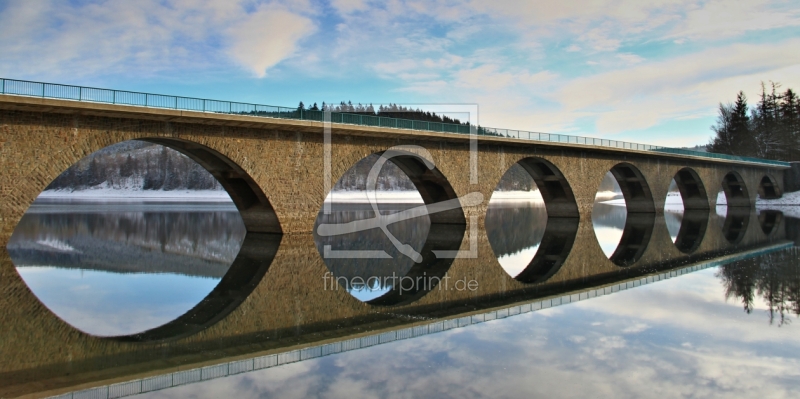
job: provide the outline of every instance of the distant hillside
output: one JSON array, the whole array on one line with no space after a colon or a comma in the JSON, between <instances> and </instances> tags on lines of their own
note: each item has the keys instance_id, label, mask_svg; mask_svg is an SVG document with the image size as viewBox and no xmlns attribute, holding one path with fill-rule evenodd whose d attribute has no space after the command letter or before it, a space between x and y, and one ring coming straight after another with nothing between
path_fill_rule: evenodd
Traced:
<instances>
[{"instance_id":1,"label":"distant hillside","mask_svg":"<svg viewBox=\"0 0 800 399\"><path fill-rule=\"evenodd\" d=\"M46 190L66 190L75 191L102 186L109 189L146 190L223 190L216 179L201 166L189 158L179 152L160 145L135 140L120 143L104 148L89 155L70 167L47 186Z\"/></svg>"}]
</instances>

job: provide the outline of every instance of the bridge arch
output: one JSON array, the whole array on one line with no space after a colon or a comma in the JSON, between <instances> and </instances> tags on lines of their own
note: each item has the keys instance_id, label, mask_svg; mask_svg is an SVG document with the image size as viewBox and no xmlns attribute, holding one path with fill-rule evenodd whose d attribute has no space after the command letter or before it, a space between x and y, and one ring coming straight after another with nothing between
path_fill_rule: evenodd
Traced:
<instances>
[{"instance_id":1,"label":"bridge arch","mask_svg":"<svg viewBox=\"0 0 800 399\"><path fill-rule=\"evenodd\" d=\"M696 171L689 167L685 167L678 171L675 175L673 179L680 193L683 210L681 213L680 226L674 239L674 243L680 252L689 254L695 251L700 245L705 235L709 220L709 202L706 190L702 181Z\"/></svg>"},{"instance_id":2,"label":"bridge arch","mask_svg":"<svg viewBox=\"0 0 800 399\"><path fill-rule=\"evenodd\" d=\"M616 248L609 258L616 266L626 267L632 265L641 258L645 251L652 235L655 222L655 206L650 188L644 176L638 168L632 164L624 162L615 165L609 171L618 185L625 201L626 214L625 223L620 240Z\"/></svg>"},{"instance_id":3,"label":"bridge arch","mask_svg":"<svg viewBox=\"0 0 800 399\"><path fill-rule=\"evenodd\" d=\"M765 199L776 199L782 197L782 191L780 186L775 178L770 174L765 174L761 179L758 186L758 194L760 198Z\"/></svg>"},{"instance_id":4,"label":"bridge arch","mask_svg":"<svg viewBox=\"0 0 800 399\"><path fill-rule=\"evenodd\" d=\"M728 208L735 207L750 207L751 203L749 193L745 181L739 173L735 171L730 171L723 177L722 184L722 189L725 195Z\"/></svg>"},{"instance_id":5,"label":"bridge arch","mask_svg":"<svg viewBox=\"0 0 800 399\"><path fill-rule=\"evenodd\" d=\"M761 229L765 236L770 237L774 235L779 229L780 224L783 222L784 216L783 212L775 210L763 210L758 214L759 224Z\"/></svg>"},{"instance_id":6,"label":"bridge arch","mask_svg":"<svg viewBox=\"0 0 800 399\"><path fill-rule=\"evenodd\" d=\"M709 210L709 205L708 196L704 185L701 178L695 170L688 167L684 167L675 174L674 179L681 195L683 206L685 210L694 209L702 209Z\"/></svg>"},{"instance_id":7,"label":"bridge arch","mask_svg":"<svg viewBox=\"0 0 800 399\"><path fill-rule=\"evenodd\" d=\"M256 287L266 273L276 254L281 240L282 229L274 209L258 184L237 164L226 156L211 148L188 140L172 138L141 138L137 140L163 145L184 154L205 168L224 188L239 211L247 232L239 252L227 272L213 290L197 305L179 318L159 327L137 334L117 338L124 341L154 341L179 338L192 335L216 323L238 307Z\"/></svg>"},{"instance_id":8,"label":"bridge arch","mask_svg":"<svg viewBox=\"0 0 800 399\"><path fill-rule=\"evenodd\" d=\"M208 171L224 188L237 208L242 219L246 232L238 252L224 275L208 294L198 303L182 315L164 324L138 333L98 337L102 339L126 342L163 341L180 339L197 333L211 326L225 317L237 308L257 286L267 271L276 253L282 237L282 230L274 210L258 184L236 163L221 153L204 145L184 139L157 137L137 137L130 140L148 142L170 148L187 156ZM65 320L71 327L76 328L70 322Z\"/></svg>"},{"instance_id":9,"label":"bridge arch","mask_svg":"<svg viewBox=\"0 0 800 399\"><path fill-rule=\"evenodd\" d=\"M417 206L403 211L416 212L414 217L427 217L430 222L427 237L417 253L420 257L412 262L408 271L385 292L376 298L362 301L375 306L397 306L415 302L437 287L449 269L455 257L443 253L454 253L459 250L466 230L466 220L461 201L450 182L433 162L428 152L420 147L405 149L397 146L389 149L377 151L360 159L349 168L353 169L372 156L380 162L390 163L396 166L410 181L418 193L426 210L422 211ZM335 274L338 259L360 261L362 255L330 255L324 251L340 250L330 238L356 233L357 231L338 233L333 226L344 219L334 213L327 215L325 203L319 212L313 230L318 249L329 269ZM338 276L334 276L332 283L341 285ZM442 208L442 203L454 203L455 207L446 206ZM346 223L360 222L364 219L343 221ZM411 248L407 243L391 243ZM398 281L415 282L404 286ZM407 256L398 253L398 257ZM360 247L357 251L365 250Z\"/></svg>"},{"instance_id":10,"label":"bridge arch","mask_svg":"<svg viewBox=\"0 0 800 399\"><path fill-rule=\"evenodd\" d=\"M149 142L165 146L175 150L187 156L199 164L211 174L224 188L239 211L248 232L281 234L282 230L275 211L261 188L246 171L226 156L211 148L188 140L172 138L141 138L136 140Z\"/></svg>"},{"instance_id":11,"label":"bridge arch","mask_svg":"<svg viewBox=\"0 0 800 399\"><path fill-rule=\"evenodd\" d=\"M537 244L536 252L527 265L518 272L514 271L513 278L524 283L537 283L545 281L555 274L560 268L571 251L579 227L579 211L572 189L561 171L549 161L536 157L526 157L515 163L524 170L535 183L544 203L546 218L543 234ZM502 209L495 209L490 199L486 220L486 229L490 244L497 255L501 254L502 238L492 230L502 229L506 226L488 226L494 213L503 213ZM498 187L515 166L511 166L506 172L498 183Z\"/></svg>"}]
</instances>

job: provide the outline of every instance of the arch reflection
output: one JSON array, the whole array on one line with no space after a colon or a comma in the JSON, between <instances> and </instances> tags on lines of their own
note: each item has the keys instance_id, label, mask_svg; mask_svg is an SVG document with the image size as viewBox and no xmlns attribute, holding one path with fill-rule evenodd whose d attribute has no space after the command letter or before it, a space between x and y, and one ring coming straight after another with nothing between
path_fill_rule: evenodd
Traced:
<instances>
[{"instance_id":1,"label":"arch reflection","mask_svg":"<svg viewBox=\"0 0 800 399\"><path fill-rule=\"evenodd\" d=\"M761 229L764 234L769 237L776 233L779 229L784 220L784 216L783 212L775 210L760 210L758 214L758 218Z\"/></svg>"},{"instance_id":2,"label":"arch reflection","mask_svg":"<svg viewBox=\"0 0 800 399\"><path fill-rule=\"evenodd\" d=\"M507 273L519 281L533 283L544 281L557 272L569 254L576 236L579 223L578 209L571 189L563 175L552 163L539 158L526 158L513 165L503 176L497 186L490 200L485 222L487 236L498 261Z\"/></svg>"},{"instance_id":3,"label":"arch reflection","mask_svg":"<svg viewBox=\"0 0 800 399\"><path fill-rule=\"evenodd\" d=\"M684 168L677 172L670 184L664 208L665 221L672 241L682 253L692 253L700 246L707 228L709 217L709 204L705 189L701 180L695 171L690 168Z\"/></svg>"},{"instance_id":4,"label":"arch reflection","mask_svg":"<svg viewBox=\"0 0 800 399\"><path fill-rule=\"evenodd\" d=\"M606 175L597 192L592 213L592 220L597 238L609 259L618 266L629 266L635 263L645 251L651 237L655 221L654 203L648 184L639 170L633 165L626 163L622 163L613 167Z\"/></svg>"},{"instance_id":5,"label":"arch reflection","mask_svg":"<svg viewBox=\"0 0 800 399\"><path fill-rule=\"evenodd\" d=\"M414 302L439 285L454 259L437 257L434 251L458 251L465 232L466 223L462 208L457 207L442 211L435 210L432 205L445 201L458 201L455 191L437 168L425 158L409 152L392 149L391 155L382 153L373 154L359 161L342 176L326 199L326 204L320 211L315 222L314 237L317 248L332 274L330 281L326 280L326 289L343 289L358 299L372 305L390 306ZM350 224L375 218L376 212L367 195L367 187L370 173L375 177L377 209L382 215L398 215L398 219L389 223L386 232L376 226L360 231L338 233L329 226ZM330 207L330 213L326 214L326 207ZM413 282L403 285L400 281Z\"/></svg>"},{"instance_id":6,"label":"arch reflection","mask_svg":"<svg viewBox=\"0 0 800 399\"><path fill-rule=\"evenodd\" d=\"M239 305L256 286L268 269L282 236L261 231L281 231L273 211L263 194L242 169L221 154L197 144L174 140L153 139L124 142L101 149L73 165L52 182L23 216L8 244L8 251L20 275L39 300L64 321L85 333L127 341L144 341L174 339L193 334L219 321ZM224 176L224 185L216 176ZM236 188L237 181L246 186Z\"/></svg>"}]
</instances>

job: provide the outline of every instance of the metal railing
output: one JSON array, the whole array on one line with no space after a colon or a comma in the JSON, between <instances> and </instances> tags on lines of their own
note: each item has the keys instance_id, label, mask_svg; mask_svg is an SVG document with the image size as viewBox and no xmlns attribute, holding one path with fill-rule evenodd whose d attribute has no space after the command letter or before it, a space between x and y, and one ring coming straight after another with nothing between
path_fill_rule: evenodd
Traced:
<instances>
[{"instance_id":1,"label":"metal railing","mask_svg":"<svg viewBox=\"0 0 800 399\"><path fill-rule=\"evenodd\" d=\"M192 111L285 119L323 121L324 112L295 108L235 102L106 89L27 81L0 78L0 94L5 94L80 101ZM643 151L650 151L680 155L748 162L785 167L791 166L788 162L697 151L679 148L664 147L614 140L559 134L524 131L477 126L476 131L478 135L523 139L527 140L607 147ZM455 124L403 119L343 112L331 112L331 122L335 123L426 131L446 133L469 134L472 126L465 124Z\"/></svg>"}]
</instances>

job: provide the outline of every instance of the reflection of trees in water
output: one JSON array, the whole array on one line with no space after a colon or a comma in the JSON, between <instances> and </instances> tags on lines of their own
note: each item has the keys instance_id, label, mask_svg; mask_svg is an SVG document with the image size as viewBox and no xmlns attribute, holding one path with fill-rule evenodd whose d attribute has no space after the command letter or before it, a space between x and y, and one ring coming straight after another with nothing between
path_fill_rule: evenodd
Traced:
<instances>
[{"instance_id":1,"label":"reflection of trees in water","mask_svg":"<svg viewBox=\"0 0 800 399\"><path fill-rule=\"evenodd\" d=\"M17 265L50 265L63 267L86 268L124 272L169 272L207 275L220 277L233 261L238 253L246 232L239 213L235 211L205 212L152 212L66 213L31 213L24 215L8 244L8 249Z\"/></svg>"},{"instance_id":2,"label":"reflection of trees in water","mask_svg":"<svg viewBox=\"0 0 800 399\"><path fill-rule=\"evenodd\" d=\"M542 239L545 231L547 220L546 208L540 204L525 202L513 202L499 204L491 203L486 214L485 225L487 236L497 257L515 253L538 244Z\"/></svg>"},{"instance_id":3,"label":"reflection of trees in water","mask_svg":"<svg viewBox=\"0 0 800 399\"><path fill-rule=\"evenodd\" d=\"M348 234L324 237L317 234L317 226L322 223L343 223L374 218L374 214L369 205L352 205L344 209L336 209L336 203L330 215L319 214L314 231L315 243L319 252L323 255L325 245L330 245L332 250L336 251L347 250L383 250L393 257L389 259L348 259L326 258L325 262L332 274L337 277L345 277L350 283L354 277L361 277L365 282L370 277L390 277L394 274L399 277L406 275L411 269L414 264L413 260L400 253L380 228L376 228ZM387 228L401 243L409 245L417 251L421 251L426 242L430 227L430 220L428 216L420 212L421 216L391 224ZM399 208L382 204L381 211L393 208L390 213L396 212ZM378 288L389 288L382 285Z\"/></svg>"},{"instance_id":4,"label":"reflection of trees in water","mask_svg":"<svg viewBox=\"0 0 800 399\"><path fill-rule=\"evenodd\" d=\"M742 301L745 312L751 313L754 307L754 301L757 295L763 299L767 305L771 324L778 318L778 326L791 322L785 316L792 314L800 317L800 248L794 247L789 249L761 256L760 257L722 265L717 273L717 277L721 279L726 288L726 298L736 298Z\"/></svg>"}]
</instances>

